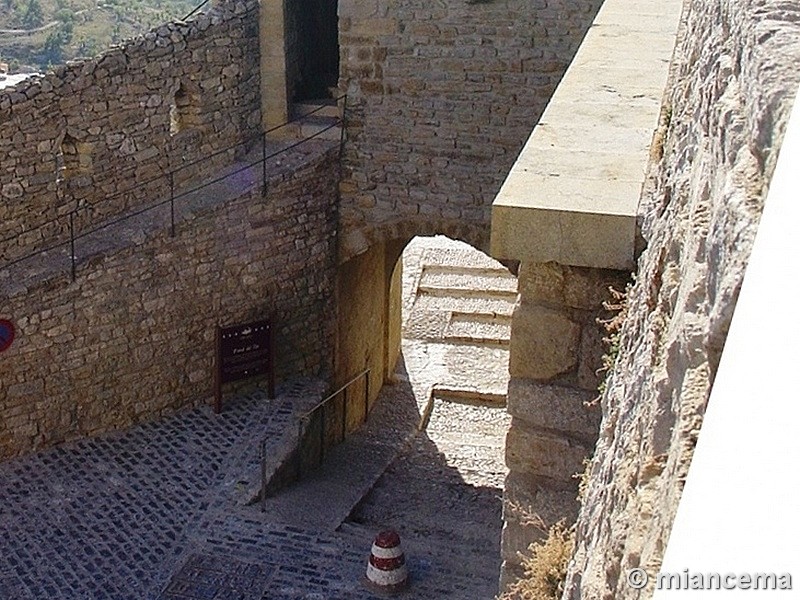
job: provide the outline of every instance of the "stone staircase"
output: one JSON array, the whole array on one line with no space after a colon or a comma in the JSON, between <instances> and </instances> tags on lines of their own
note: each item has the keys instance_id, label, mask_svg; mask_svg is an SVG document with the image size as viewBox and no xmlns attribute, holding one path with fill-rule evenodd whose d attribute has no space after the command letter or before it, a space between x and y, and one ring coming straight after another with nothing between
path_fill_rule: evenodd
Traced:
<instances>
[{"instance_id":1,"label":"stone staircase","mask_svg":"<svg viewBox=\"0 0 800 600\"><path fill-rule=\"evenodd\" d=\"M323 139L337 141L341 139L342 133L341 120L342 107L335 99L323 99L313 100L292 104L290 111L290 118L294 121L286 128L296 139L304 139L314 136Z\"/></svg>"},{"instance_id":2,"label":"stone staircase","mask_svg":"<svg viewBox=\"0 0 800 600\"><path fill-rule=\"evenodd\" d=\"M409 440L418 433L419 411L409 390L400 385L385 387L366 424L339 444L327 450L325 460L321 466L304 474L300 480L281 488L261 502L258 486L250 486L248 490L251 507L268 513L273 520L291 525L298 525L315 530L332 532L344 521L367 494ZM272 479L273 474L293 460L297 446L298 434L293 426L284 441L275 444L271 450L275 453L268 457L268 479Z\"/></svg>"},{"instance_id":3,"label":"stone staircase","mask_svg":"<svg viewBox=\"0 0 800 600\"><path fill-rule=\"evenodd\" d=\"M502 267L483 264L473 266L448 263L423 264L417 289L417 296L412 308L405 333L408 337L448 343L503 347L508 346L510 340L511 318L517 297L517 283L515 278Z\"/></svg>"}]
</instances>

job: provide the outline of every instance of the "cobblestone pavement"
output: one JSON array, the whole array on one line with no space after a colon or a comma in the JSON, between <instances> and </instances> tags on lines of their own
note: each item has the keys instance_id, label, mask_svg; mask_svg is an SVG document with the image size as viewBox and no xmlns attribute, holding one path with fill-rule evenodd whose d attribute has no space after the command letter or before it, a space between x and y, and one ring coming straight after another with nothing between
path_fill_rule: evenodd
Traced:
<instances>
[{"instance_id":1,"label":"cobblestone pavement","mask_svg":"<svg viewBox=\"0 0 800 600\"><path fill-rule=\"evenodd\" d=\"M138 426L126 432L84 440L0 464L0 599L57 599L144 598L161 583L182 552L197 516L208 510L219 492L231 486L225 478L255 430L264 435L275 434L288 423L290 408L282 403L267 400L258 392L230 403L223 415L214 415L207 407L186 411L164 421Z\"/></svg>"},{"instance_id":2,"label":"cobblestone pavement","mask_svg":"<svg viewBox=\"0 0 800 600\"><path fill-rule=\"evenodd\" d=\"M114 434L73 443L0 464L0 600L378 600L363 582L370 546L378 530L392 525L401 532L412 582L403 599L489 600L496 589L500 531L499 500L503 479L502 444L506 419L503 409L466 403L451 390L503 392L503 364L489 355L495 366L477 370L478 380L466 377L475 366L462 361L465 343L411 339L404 341L406 360L400 367L396 383L385 387L366 427L332 450L323 469L266 503L266 512L251 502L259 473L258 446L266 438L268 453L286 452L280 445L287 427L296 427L296 416L323 396L322 383L302 380L278 389L278 399L269 401L261 390L228 399L223 415L215 415L206 407L188 410L171 418ZM506 351L496 338L482 350ZM416 429L429 412L426 431ZM407 276L422 279L412 264Z\"/></svg>"}]
</instances>

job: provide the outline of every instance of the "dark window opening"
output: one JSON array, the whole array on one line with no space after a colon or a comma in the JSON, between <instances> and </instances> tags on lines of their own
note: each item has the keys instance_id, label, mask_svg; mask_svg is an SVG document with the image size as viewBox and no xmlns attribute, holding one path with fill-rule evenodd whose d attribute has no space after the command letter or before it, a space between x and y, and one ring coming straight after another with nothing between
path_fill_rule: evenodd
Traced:
<instances>
[{"instance_id":1,"label":"dark window opening","mask_svg":"<svg viewBox=\"0 0 800 600\"><path fill-rule=\"evenodd\" d=\"M297 11L297 21L299 44L299 63L300 77L295 92L294 102L329 98L334 95L330 90L338 85L339 69L339 54L337 0L299 0Z\"/></svg>"}]
</instances>

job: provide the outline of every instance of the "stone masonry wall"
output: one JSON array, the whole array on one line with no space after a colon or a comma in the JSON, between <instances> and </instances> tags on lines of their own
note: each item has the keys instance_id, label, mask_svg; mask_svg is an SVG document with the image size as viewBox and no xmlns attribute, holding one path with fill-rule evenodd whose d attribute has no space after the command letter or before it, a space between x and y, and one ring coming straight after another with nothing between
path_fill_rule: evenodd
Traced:
<instances>
[{"instance_id":1,"label":"stone masonry wall","mask_svg":"<svg viewBox=\"0 0 800 600\"><path fill-rule=\"evenodd\" d=\"M376 240L410 239L413 235L443 233L484 248L488 245L491 204L503 180L571 60L602 2L598 0L494 0L489 2L432 2L425 0L340 0L341 89L348 92L347 145L341 207L341 260L362 252Z\"/></svg>"},{"instance_id":2,"label":"stone masonry wall","mask_svg":"<svg viewBox=\"0 0 800 600\"><path fill-rule=\"evenodd\" d=\"M260 122L257 2L226 0L190 21L167 24L112 49L92 60L74 62L0 92L0 259L11 259L66 237L69 223L66 213L79 207L75 230L170 193L167 172L188 165L175 175L176 186L196 178L198 174L231 162L236 154L233 150L208 159L216 151L257 138ZM191 166L198 158L205 158L203 164Z\"/></svg>"},{"instance_id":3,"label":"stone masonry wall","mask_svg":"<svg viewBox=\"0 0 800 600\"><path fill-rule=\"evenodd\" d=\"M778 0L734 0L723 4L686 0L682 34L673 61L673 82L665 97L663 149L656 148L651 184L646 189L641 204L642 232L648 246L641 257L621 341L620 353L602 405L604 414L588 488L577 526L577 547L563 598L609 599L648 598L661 563L735 305L794 96L800 79L800 6ZM625 572L639 566L650 573L650 586L639 592L625 585Z\"/></svg>"},{"instance_id":4,"label":"stone masonry wall","mask_svg":"<svg viewBox=\"0 0 800 600\"><path fill-rule=\"evenodd\" d=\"M504 488L504 524L501 547L503 563L501 586L524 575L519 559L531 543L545 536L549 527L562 518L574 523L578 509L578 482L574 475L584 470L583 461L590 456L597 438L601 413L596 401L605 346L602 340L607 333L597 319L607 319L612 315L603 309L603 303L612 299L608 287L623 291L630 274L617 271L563 266L555 263L523 263L518 276L520 297L512 318L507 411L513 417L506 439L506 463L509 469ZM541 522L534 523L531 514L539 515Z\"/></svg>"},{"instance_id":5,"label":"stone masonry wall","mask_svg":"<svg viewBox=\"0 0 800 600\"><path fill-rule=\"evenodd\" d=\"M12 319L18 325L18 338L0 360L0 459L70 439L116 429L187 406L211 401L215 327L275 315L277 381L298 375L331 377L335 326L334 313L337 151L327 144L296 168L270 179L268 198L261 198L260 178L254 173L249 190L242 174L230 184L243 190L238 199L197 210L178 223L176 237L170 237L167 219L153 231L130 236L136 245L80 262L75 283L63 265L45 280L28 280L25 286L13 286L16 276L0 282L0 317Z\"/></svg>"}]
</instances>

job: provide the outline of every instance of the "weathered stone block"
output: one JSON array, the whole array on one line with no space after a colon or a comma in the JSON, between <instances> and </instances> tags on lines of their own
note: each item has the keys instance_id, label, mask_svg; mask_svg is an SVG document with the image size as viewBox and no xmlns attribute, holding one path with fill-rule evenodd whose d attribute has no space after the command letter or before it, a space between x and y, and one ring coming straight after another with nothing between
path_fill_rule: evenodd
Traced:
<instances>
[{"instance_id":1,"label":"weathered stone block","mask_svg":"<svg viewBox=\"0 0 800 600\"><path fill-rule=\"evenodd\" d=\"M600 311L604 302L612 300L612 295L607 288L612 287L622 292L630 278L629 274L624 271L565 266L552 262L545 263L523 262L520 267L519 276L519 289L523 301L564 306L576 309L591 311Z\"/></svg>"},{"instance_id":2,"label":"weathered stone block","mask_svg":"<svg viewBox=\"0 0 800 600\"><path fill-rule=\"evenodd\" d=\"M577 365L580 326L569 319L564 313L544 307L523 303L519 304L513 316L509 370L512 376L538 380L548 380L570 371Z\"/></svg>"},{"instance_id":3,"label":"weathered stone block","mask_svg":"<svg viewBox=\"0 0 800 600\"><path fill-rule=\"evenodd\" d=\"M595 441L602 416L599 403L588 407L587 403L595 399L597 393L568 387L546 384L519 378L513 378L509 381L507 410L511 415L534 426L562 432L591 444Z\"/></svg>"},{"instance_id":4,"label":"weathered stone block","mask_svg":"<svg viewBox=\"0 0 800 600\"><path fill-rule=\"evenodd\" d=\"M583 471L583 461L590 454L591 449L565 437L532 428L519 419L514 418L506 439L506 463L513 472L545 477L573 487L577 486L572 476Z\"/></svg>"}]
</instances>

